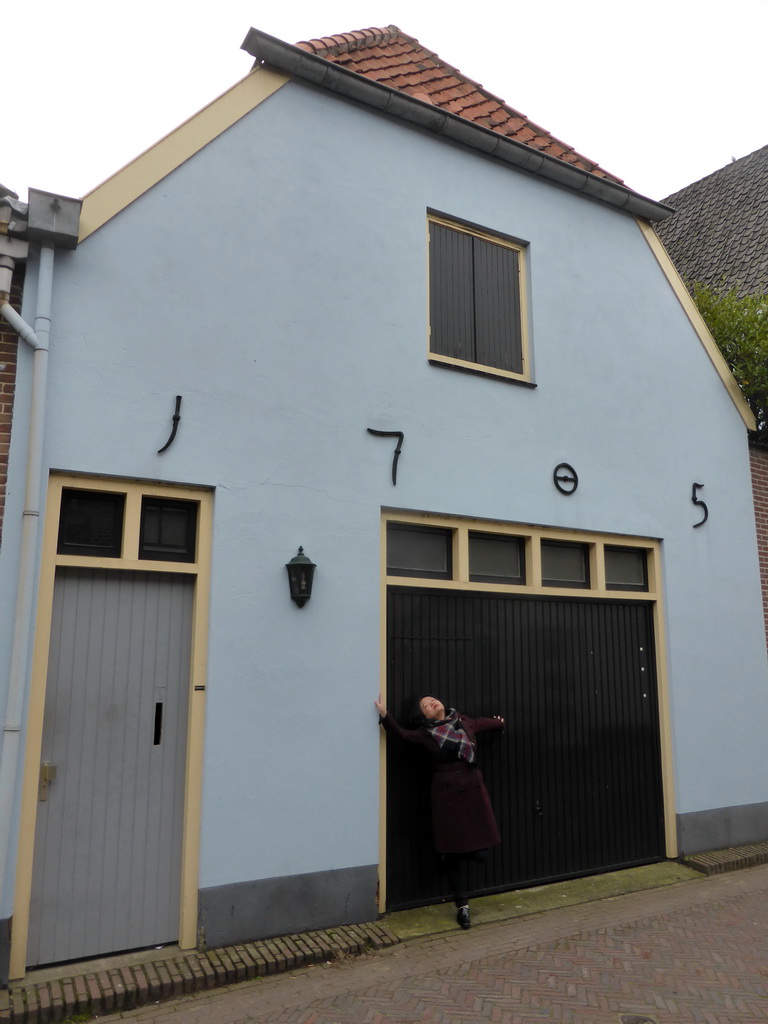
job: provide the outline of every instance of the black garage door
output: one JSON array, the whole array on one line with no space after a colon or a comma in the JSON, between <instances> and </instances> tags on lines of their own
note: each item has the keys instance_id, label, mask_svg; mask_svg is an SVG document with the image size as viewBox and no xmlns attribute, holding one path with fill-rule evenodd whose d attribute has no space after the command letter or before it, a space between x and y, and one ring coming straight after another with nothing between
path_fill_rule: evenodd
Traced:
<instances>
[{"instance_id":1,"label":"black garage door","mask_svg":"<svg viewBox=\"0 0 768 1024\"><path fill-rule=\"evenodd\" d=\"M480 761L503 836L485 865L471 866L471 888L476 895L650 862L664 857L663 817L658 707L651 605L641 602L522 597L391 587L388 596L388 704L402 723L418 696L432 694L472 716L501 714L507 721L506 733L480 737ZM430 773L424 755L390 737L387 754L387 886L389 910L437 901L445 893L431 850L428 793Z\"/></svg>"}]
</instances>

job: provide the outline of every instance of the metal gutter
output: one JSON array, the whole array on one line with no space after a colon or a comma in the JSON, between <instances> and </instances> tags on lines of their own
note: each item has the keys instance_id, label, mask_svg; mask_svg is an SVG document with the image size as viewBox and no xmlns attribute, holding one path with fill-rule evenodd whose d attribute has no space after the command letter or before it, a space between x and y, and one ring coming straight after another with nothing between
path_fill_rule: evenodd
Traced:
<instances>
[{"instance_id":1,"label":"metal gutter","mask_svg":"<svg viewBox=\"0 0 768 1024\"><path fill-rule=\"evenodd\" d=\"M54 252L52 244L44 242L41 248L38 272L38 289L34 330L6 300L0 304L0 313L34 352L25 490L21 529L19 569L10 669L0 752L0 893L5 885L11 837L11 820L22 749L23 707L28 672L30 639L34 613L35 564L40 514L42 454L46 414L45 396L46 392ZM9 292L11 268L5 268Z\"/></svg>"},{"instance_id":2,"label":"metal gutter","mask_svg":"<svg viewBox=\"0 0 768 1024\"><path fill-rule=\"evenodd\" d=\"M673 214L672 208L643 196L624 186L600 177L459 116L354 72L251 27L241 47L261 63L306 82L368 106L377 111L397 118L456 143L462 144L521 169L647 221L664 221Z\"/></svg>"},{"instance_id":3,"label":"metal gutter","mask_svg":"<svg viewBox=\"0 0 768 1024\"><path fill-rule=\"evenodd\" d=\"M3 720L0 754L0 901L9 894L11 823L23 750L21 739L24 723L24 703L29 677L29 659L35 612L36 565L43 487L43 456L47 414L46 399L54 265L54 246L73 250L77 244L81 201L35 189L29 189L29 203L25 205L4 197L0 206L0 314L33 351L24 498L20 534L18 576L10 668ZM9 302L15 260L28 258L29 240L40 242L34 327L25 321ZM21 426L14 423L14 436Z\"/></svg>"}]
</instances>

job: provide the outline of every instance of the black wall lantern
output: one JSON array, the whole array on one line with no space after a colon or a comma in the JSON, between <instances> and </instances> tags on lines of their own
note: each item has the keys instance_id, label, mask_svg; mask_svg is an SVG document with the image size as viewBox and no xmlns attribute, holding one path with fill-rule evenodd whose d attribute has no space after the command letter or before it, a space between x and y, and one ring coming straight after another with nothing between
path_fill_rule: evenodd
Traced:
<instances>
[{"instance_id":1,"label":"black wall lantern","mask_svg":"<svg viewBox=\"0 0 768 1024\"><path fill-rule=\"evenodd\" d=\"M301 608L311 596L313 576L316 565L302 552L304 547L300 546L297 554L285 565L288 572L291 598Z\"/></svg>"}]
</instances>

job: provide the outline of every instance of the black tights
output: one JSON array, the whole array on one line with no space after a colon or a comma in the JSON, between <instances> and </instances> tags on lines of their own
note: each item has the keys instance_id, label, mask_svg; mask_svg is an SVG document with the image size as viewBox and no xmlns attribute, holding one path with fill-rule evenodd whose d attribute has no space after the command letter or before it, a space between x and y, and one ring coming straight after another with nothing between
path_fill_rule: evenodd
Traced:
<instances>
[{"instance_id":1,"label":"black tights","mask_svg":"<svg viewBox=\"0 0 768 1024\"><path fill-rule=\"evenodd\" d=\"M465 853L443 853L438 855L442 869L446 874L454 899L455 904L457 908L467 905L466 887L464 863L469 862L483 863L487 851L482 850Z\"/></svg>"}]
</instances>

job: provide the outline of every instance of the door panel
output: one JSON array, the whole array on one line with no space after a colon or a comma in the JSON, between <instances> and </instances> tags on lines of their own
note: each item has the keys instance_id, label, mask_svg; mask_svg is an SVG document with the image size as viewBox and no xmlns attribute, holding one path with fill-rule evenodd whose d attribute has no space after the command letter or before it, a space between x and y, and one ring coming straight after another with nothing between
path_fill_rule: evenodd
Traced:
<instances>
[{"instance_id":1,"label":"door panel","mask_svg":"<svg viewBox=\"0 0 768 1024\"><path fill-rule=\"evenodd\" d=\"M178 933L190 653L194 580L186 575L74 569L60 569L56 577L41 760L57 766L45 800L38 802L27 964L49 963L174 941Z\"/></svg>"},{"instance_id":2,"label":"door panel","mask_svg":"<svg viewBox=\"0 0 768 1024\"><path fill-rule=\"evenodd\" d=\"M506 733L482 736L479 745L480 760L502 834L502 845L491 852L487 865L469 868L474 893L495 891L662 859L664 847L658 704L653 652L652 607L646 603L454 593L393 587L388 598L389 664L388 702L402 722L418 696L429 693L471 715L501 714L507 721ZM431 851L428 798L429 768L422 755L390 740L387 757L388 803L387 815L388 895L390 909L434 901L443 893Z\"/></svg>"}]
</instances>

